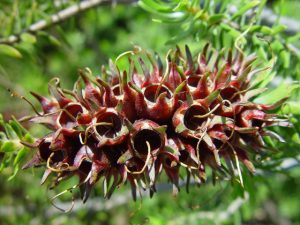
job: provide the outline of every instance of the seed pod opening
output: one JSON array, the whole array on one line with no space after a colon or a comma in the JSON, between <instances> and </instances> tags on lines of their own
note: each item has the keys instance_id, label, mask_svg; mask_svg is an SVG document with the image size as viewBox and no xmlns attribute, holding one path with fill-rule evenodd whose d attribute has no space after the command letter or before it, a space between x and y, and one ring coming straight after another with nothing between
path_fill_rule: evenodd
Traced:
<instances>
[{"instance_id":1,"label":"seed pod opening","mask_svg":"<svg viewBox=\"0 0 300 225\"><path fill-rule=\"evenodd\" d=\"M198 85L200 81L202 76L196 75L198 76L189 76L187 79L187 83L189 87L193 88L197 88Z\"/></svg>"},{"instance_id":2,"label":"seed pod opening","mask_svg":"<svg viewBox=\"0 0 300 225\"><path fill-rule=\"evenodd\" d=\"M149 151L148 148L147 142L149 143L150 147L150 152L154 152L153 153L159 150L163 144L162 141L161 137L159 133L153 130L147 129L143 129L139 131L133 136L133 142L134 150L139 153L137 154L143 155L147 155L148 151Z\"/></svg>"},{"instance_id":3,"label":"seed pod opening","mask_svg":"<svg viewBox=\"0 0 300 225\"><path fill-rule=\"evenodd\" d=\"M184 123L187 128L191 130L195 130L199 128L205 124L207 120L207 116L205 116L208 112L208 111L204 106L198 105L191 105L186 111L184 115ZM203 119L202 117L203 115Z\"/></svg>"},{"instance_id":4,"label":"seed pod opening","mask_svg":"<svg viewBox=\"0 0 300 225\"><path fill-rule=\"evenodd\" d=\"M71 128L75 126L77 121L76 120L77 115L81 113L83 113L83 109L81 105L72 103L71 103L65 107L58 118L59 124L62 127Z\"/></svg>"},{"instance_id":5,"label":"seed pod opening","mask_svg":"<svg viewBox=\"0 0 300 225\"><path fill-rule=\"evenodd\" d=\"M156 84L149 86L145 88L144 93L145 98L149 101L153 103L155 103L157 101L157 97L164 93L166 98L171 99L172 95L170 91L167 87L159 85L160 84Z\"/></svg>"},{"instance_id":6,"label":"seed pod opening","mask_svg":"<svg viewBox=\"0 0 300 225\"><path fill-rule=\"evenodd\" d=\"M100 136L105 136L109 138L113 138L116 137L121 130L122 126L122 121L120 117L116 114L111 112L107 112L102 114L97 118L97 124L104 123L106 124L102 125L95 125L96 131Z\"/></svg>"},{"instance_id":7,"label":"seed pod opening","mask_svg":"<svg viewBox=\"0 0 300 225\"><path fill-rule=\"evenodd\" d=\"M223 89L222 89L220 93L221 97L224 99L228 100L232 102L236 102L240 100L240 94L238 93L239 91L237 88L233 87L227 87Z\"/></svg>"}]
</instances>

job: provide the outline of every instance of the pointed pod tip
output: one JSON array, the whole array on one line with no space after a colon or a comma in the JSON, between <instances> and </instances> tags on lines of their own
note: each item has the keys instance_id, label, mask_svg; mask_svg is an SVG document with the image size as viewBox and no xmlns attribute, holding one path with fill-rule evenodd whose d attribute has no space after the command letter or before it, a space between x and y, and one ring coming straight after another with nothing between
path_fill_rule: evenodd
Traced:
<instances>
[{"instance_id":1,"label":"pointed pod tip","mask_svg":"<svg viewBox=\"0 0 300 225\"><path fill-rule=\"evenodd\" d=\"M46 98L32 91L30 91L30 94L36 98L37 100L41 102L41 101L45 101L46 99Z\"/></svg>"},{"instance_id":2,"label":"pointed pod tip","mask_svg":"<svg viewBox=\"0 0 300 225\"><path fill-rule=\"evenodd\" d=\"M185 45L185 48L187 60L188 65L189 69L188 67L189 70L193 70L194 65L193 64L193 58L190 50L188 46L189 45Z\"/></svg>"},{"instance_id":3,"label":"pointed pod tip","mask_svg":"<svg viewBox=\"0 0 300 225\"><path fill-rule=\"evenodd\" d=\"M105 88L110 88L109 84L107 83L99 77L97 77L96 80L96 82Z\"/></svg>"}]
</instances>

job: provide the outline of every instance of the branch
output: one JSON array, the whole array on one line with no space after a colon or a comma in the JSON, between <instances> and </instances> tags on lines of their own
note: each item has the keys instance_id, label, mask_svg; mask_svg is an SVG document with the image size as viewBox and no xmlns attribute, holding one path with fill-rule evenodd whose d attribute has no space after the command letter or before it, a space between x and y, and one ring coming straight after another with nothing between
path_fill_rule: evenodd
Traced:
<instances>
[{"instance_id":1,"label":"branch","mask_svg":"<svg viewBox=\"0 0 300 225\"><path fill-rule=\"evenodd\" d=\"M13 44L19 41L20 39L21 34L26 32L31 33L35 33L39 31L43 30L55 24L61 23L62 22L80 13L101 5L107 5L111 4L112 5L116 3L121 4L127 4L136 2L138 0L86 0L62 10L55 14L50 16L50 18L48 19L41 20L29 26L29 27L19 34L15 34L10 36L9 37L0 39L0 44Z\"/></svg>"}]
</instances>

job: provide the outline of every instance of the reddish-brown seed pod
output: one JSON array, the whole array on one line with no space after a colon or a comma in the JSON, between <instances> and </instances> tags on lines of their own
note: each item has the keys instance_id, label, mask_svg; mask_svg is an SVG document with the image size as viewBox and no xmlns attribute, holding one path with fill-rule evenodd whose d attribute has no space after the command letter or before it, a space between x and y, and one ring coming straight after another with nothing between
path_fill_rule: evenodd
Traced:
<instances>
[{"instance_id":1,"label":"reddish-brown seed pod","mask_svg":"<svg viewBox=\"0 0 300 225\"><path fill-rule=\"evenodd\" d=\"M81 81L77 81L72 91L61 89L57 78L52 80L49 85L50 98L43 97L35 93L31 93L41 104L43 112L31 118L31 122L43 124L51 130L49 134L39 139L33 144L23 143L29 148L38 148L37 152L24 168L46 165L42 183L51 175L55 177L54 186L74 175L79 177L79 185L83 200L86 201L92 189L99 180L103 181L105 197L109 198L115 189L128 181L132 189L133 197L136 198L136 191L139 185L150 190L151 197L155 190L155 182L164 173L173 186L174 195L179 191L180 170L186 170L188 183L191 175L196 182L203 183L206 179L206 168L210 167L219 178L223 176L242 181L240 161L250 172L255 173L254 163L252 162L253 154L259 154L261 149L267 149L263 137L268 136L283 141L281 137L266 128L275 125L288 125L288 123L273 113L287 98L280 99L272 105L257 104L251 100L266 89L253 89L252 80L259 69L253 70L257 58L253 55L246 57L240 52L235 53L231 51L221 55L215 50L210 50L207 44L195 60L187 46L185 56L178 48L167 56L165 70L159 57L156 56L157 62L147 53L151 66L150 69L141 57L135 62L130 58L128 71L121 72L110 60L109 72L102 68L103 75L111 74L106 81L102 76L94 77L89 69L80 70ZM136 68L139 63L140 69Z\"/></svg>"},{"instance_id":2,"label":"reddish-brown seed pod","mask_svg":"<svg viewBox=\"0 0 300 225\"><path fill-rule=\"evenodd\" d=\"M132 126L130 133L130 147L132 150L133 155L135 155L140 158L145 158L150 154L155 157L158 153L164 149L166 135L164 132L164 128L159 126L158 124L150 120L137 120Z\"/></svg>"}]
</instances>

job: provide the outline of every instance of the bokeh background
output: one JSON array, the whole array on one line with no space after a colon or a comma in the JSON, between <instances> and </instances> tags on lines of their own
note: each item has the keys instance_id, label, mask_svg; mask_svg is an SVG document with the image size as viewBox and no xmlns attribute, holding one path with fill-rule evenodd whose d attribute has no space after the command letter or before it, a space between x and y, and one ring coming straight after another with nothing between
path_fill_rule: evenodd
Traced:
<instances>
[{"instance_id":1,"label":"bokeh background","mask_svg":"<svg viewBox=\"0 0 300 225\"><path fill-rule=\"evenodd\" d=\"M82 204L75 192L75 207L71 213L63 213L51 205L50 198L65 188L72 186L74 180L65 183L57 190L49 190L49 184L40 185L42 169L19 171L15 178L8 181L12 168L4 169L0 175L0 225L17 224L29 224L33 225L44 224L121 224L250 224L280 224L285 225L300 224L300 167L293 161L285 170L258 174L254 178L245 173L245 181L247 188L247 193L242 199L240 187L233 186L228 182L218 182L214 186L212 181L208 180L207 184L200 187L192 184L188 194L183 183L180 194L176 197L172 196L172 187L163 180L158 188L158 192L151 200L145 192L143 198L134 203L131 197L129 188L123 188L117 191L109 201L102 198L102 187L99 183L87 204ZM12 114L19 118L26 115L32 115L33 111L30 105L18 98L13 98L6 89L11 89L38 105L30 95L28 91L34 91L47 95L47 83L53 76L60 77L63 88L72 88L72 84L78 79L78 68L90 67L94 74L100 74L102 64L107 64L109 59L115 59L120 53L132 49L135 44L151 51L165 55L168 49L175 46L165 44L170 38L178 33L179 25L153 22L151 13L145 11L135 4L113 5L109 4L99 6L79 14L65 21L58 26L51 26L36 36L23 36L23 41L16 44L18 50L22 54L22 58L0 55L0 111L6 120L10 119ZM0 36L5 37L12 33L17 33L29 24L71 4L67 1L56 1L56 6L52 7L55 1L18 1L0 0ZM282 15L300 21L300 1L269 1L267 7ZM195 42L193 37L187 37L177 43L180 47L187 42L194 51L203 47L203 42ZM59 199L57 204L64 208L70 207L72 196L67 194ZM30 127L24 124L35 137L48 132L39 126ZM17 20L12 27L8 28L10 20ZM299 150L287 148L287 151L295 152Z\"/></svg>"}]
</instances>

